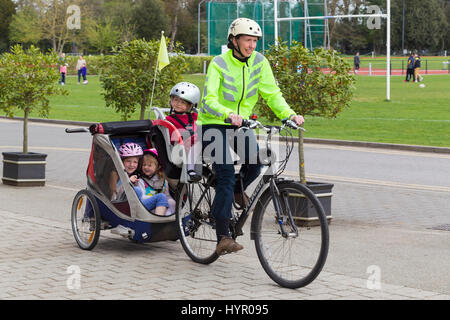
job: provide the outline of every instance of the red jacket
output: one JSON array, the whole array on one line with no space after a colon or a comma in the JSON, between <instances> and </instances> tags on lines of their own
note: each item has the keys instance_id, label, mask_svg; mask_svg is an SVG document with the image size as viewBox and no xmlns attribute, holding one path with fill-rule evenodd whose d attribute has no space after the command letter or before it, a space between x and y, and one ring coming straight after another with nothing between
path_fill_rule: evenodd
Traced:
<instances>
[{"instance_id":1,"label":"red jacket","mask_svg":"<svg viewBox=\"0 0 450 320\"><path fill-rule=\"evenodd\" d=\"M187 147L188 146L193 145L197 138L197 127L196 123L197 117L197 113L189 113L179 114L173 113L167 116L166 115L166 120L172 123L180 132ZM190 137L190 143L188 143L189 140L186 139Z\"/></svg>"}]
</instances>

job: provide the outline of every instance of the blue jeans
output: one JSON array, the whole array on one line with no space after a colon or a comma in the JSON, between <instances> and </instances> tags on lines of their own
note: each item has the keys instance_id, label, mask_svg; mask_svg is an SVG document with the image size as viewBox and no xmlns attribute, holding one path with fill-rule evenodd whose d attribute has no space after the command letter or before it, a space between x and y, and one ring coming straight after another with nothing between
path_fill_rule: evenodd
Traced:
<instances>
[{"instance_id":1,"label":"blue jeans","mask_svg":"<svg viewBox=\"0 0 450 320\"><path fill-rule=\"evenodd\" d=\"M168 202L167 197L164 193L159 193L147 198L143 199L142 198L142 191L140 188L134 187L135 191L137 195L141 202L145 207L149 211L161 206L168 208L169 206Z\"/></svg>"},{"instance_id":2,"label":"blue jeans","mask_svg":"<svg viewBox=\"0 0 450 320\"><path fill-rule=\"evenodd\" d=\"M258 163L257 158L259 147L255 136L252 130L248 130L245 135L235 135L237 127L221 125L202 125L202 140L204 156L206 152L211 153L205 156L211 156L214 169L217 177L216 194L213 202L212 213L216 220L216 230L218 242L222 236L229 236L229 224L231 217L231 212L233 203L234 193L240 191L241 187L236 184L234 165L229 148L231 146L234 152L238 153L240 159L239 164L242 164L240 172L243 178L243 185L244 191L260 174L262 166ZM216 148L212 149L210 144L214 144ZM218 151L217 148L223 148ZM214 132L214 134L209 133Z\"/></svg>"}]
</instances>

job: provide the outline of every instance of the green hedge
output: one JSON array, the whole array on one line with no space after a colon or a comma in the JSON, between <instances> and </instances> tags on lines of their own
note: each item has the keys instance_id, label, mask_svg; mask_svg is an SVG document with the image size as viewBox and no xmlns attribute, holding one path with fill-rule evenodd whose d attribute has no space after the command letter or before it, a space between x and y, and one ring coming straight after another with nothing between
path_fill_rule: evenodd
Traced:
<instances>
[{"instance_id":1,"label":"green hedge","mask_svg":"<svg viewBox=\"0 0 450 320\"><path fill-rule=\"evenodd\" d=\"M186 60L188 64L188 68L185 73L192 74L199 73L203 73L203 65L205 60L207 62L206 66L208 66L210 62L213 58L213 56L186 56Z\"/></svg>"}]
</instances>

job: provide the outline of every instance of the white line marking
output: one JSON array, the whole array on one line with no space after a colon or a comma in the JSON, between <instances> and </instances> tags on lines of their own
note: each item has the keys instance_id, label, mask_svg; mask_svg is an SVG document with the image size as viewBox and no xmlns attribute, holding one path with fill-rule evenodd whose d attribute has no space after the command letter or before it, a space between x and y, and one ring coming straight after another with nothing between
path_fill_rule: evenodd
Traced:
<instances>
[{"instance_id":1,"label":"white line marking","mask_svg":"<svg viewBox=\"0 0 450 320\"><path fill-rule=\"evenodd\" d=\"M307 174L307 180L314 179L318 179L330 181L334 181L352 183L383 186L400 188L407 189L422 190L433 191L446 192L450 193L450 187L442 186L425 185L417 184L411 184L399 182L378 180L369 179L361 178L355 178L339 176L335 176L318 174ZM298 172L285 170L284 173L286 175L299 178Z\"/></svg>"}]
</instances>

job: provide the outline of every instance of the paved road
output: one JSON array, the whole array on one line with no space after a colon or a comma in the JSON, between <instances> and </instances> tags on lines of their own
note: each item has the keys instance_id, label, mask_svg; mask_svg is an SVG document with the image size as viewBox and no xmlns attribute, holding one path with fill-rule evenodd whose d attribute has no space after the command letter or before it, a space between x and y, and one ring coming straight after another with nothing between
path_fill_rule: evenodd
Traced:
<instances>
[{"instance_id":1,"label":"paved road","mask_svg":"<svg viewBox=\"0 0 450 320\"><path fill-rule=\"evenodd\" d=\"M95 299L115 298L128 299L351 299L450 299L450 281L447 270L450 265L450 231L436 229L450 225L450 183L446 177L450 176L450 155L318 145L306 145L307 173L312 179L334 183L332 210L334 219L330 227L331 234L330 253L323 272L310 286L296 290L281 289L269 279L260 266L248 236L243 237L245 248L242 253L226 256L209 266L202 266L192 263L186 256L178 242L163 242L138 246L107 232L102 233L98 246L91 252L82 251L76 245L70 229L70 208L74 193L85 186L85 173L90 147L90 136L86 134L64 134L64 126L32 123L30 127L30 150L48 153L46 187L16 188L0 184L0 214L2 221L0 228L0 299L32 298ZM21 150L20 122L0 120L0 151ZM70 281L73 270L69 266L76 266L80 272L80 289L72 288ZM381 278L381 288L374 288L368 281L376 272ZM295 174L295 162L288 167L288 174Z\"/></svg>"}]
</instances>

